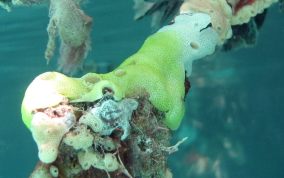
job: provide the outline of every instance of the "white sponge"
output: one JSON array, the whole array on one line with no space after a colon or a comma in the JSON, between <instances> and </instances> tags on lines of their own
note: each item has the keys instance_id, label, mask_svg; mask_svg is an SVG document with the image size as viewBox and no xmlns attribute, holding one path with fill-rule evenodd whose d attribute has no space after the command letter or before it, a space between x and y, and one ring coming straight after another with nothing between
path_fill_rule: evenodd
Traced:
<instances>
[{"instance_id":1,"label":"white sponge","mask_svg":"<svg viewBox=\"0 0 284 178\"><path fill-rule=\"evenodd\" d=\"M93 143L94 138L92 134L90 132L86 127L85 125L78 125L75 130L72 132L67 133L64 139L63 140L64 143L70 146L74 146L72 147L77 150L79 149L82 149L87 150Z\"/></svg>"},{"instance_id":2,"label":"white sponge","mask_svg":"<svg viewBox=\"0 0 284 178\"><path fill-rule=\"evenodd\" d=\"M74 120L75 116L72 114L68 114L68 118L64 117L54 118L52 118L46 114L41 112L37 112L34 116L31 122L31 128L32 134L34 139L37 144L39 151L39 157L41 161L45 163L49 163L54 162L56 158L58 153L58 147L62 139L63 135L69 131L70 127L69 121L66 123L67 120Z\"/></svg>"},{"instance_id":3,"label":"white sponge","mask_svg":"<svg viewBox=\"0 0 284 178\"><path fill-rule=\"evenodd\" d=\"M48 142L48 143L40 145L38 155L41 161L45 163L51 163L56 160L58 153L58 146L56 145L52 142Z\"/></svg>"},{"instance_id":4,"label":"white sponge","mask_svg":"<svg viewBox=\"0 0 284 178\"><path fill-rule=\"evenodd\" d=\"M85 124L86 125L90 127L91 127L94 132L99 133L102 131L103 127L103 125L102 120L96 117L90 113L88 112L87 112L83 115L82 115L79 121L79 123Z\"/></svg>"}]
</instances>

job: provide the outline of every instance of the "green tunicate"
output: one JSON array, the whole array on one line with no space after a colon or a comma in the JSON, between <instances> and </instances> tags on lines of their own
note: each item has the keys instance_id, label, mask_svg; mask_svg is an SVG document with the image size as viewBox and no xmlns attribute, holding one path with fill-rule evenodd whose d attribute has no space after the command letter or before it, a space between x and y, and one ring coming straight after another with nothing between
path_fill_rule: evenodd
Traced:
<instances>
[{"instance_id":1,"label":"green tunicate","mask_svg":"<svg viewBox=\"0 0 284 178\"><path fill-rule=\"evenodd\" d=\"M31 113L33 109L55 105L59 103L62 98L68 98L69 102L90 102L99 99L103 96L103 89L106 88L113 91L115 100L120 100L123 98L147 92L150 97L149 99L156 108L165 112L165 121L169 128L173 130L178 129L184 114L184 101L185 89L184 85L185 79L185 64L187 70L191 72L191 64L193 60L203 57L209 54L213 53L218 38L217 34L212 28L208 27L211 19L209 15L199 13L191 15L181 15L176 18L175 24L166 26L153 35L147 38L145 42L139 51L124 61L118 68L111 72L106 74L100 74L90 73L80 78L71 78L59 73L53 72L46 73L41 75L34 80L27 90L22 106L22 112L23 120L29 129L32 117ZM35 90L39 94L33 94ZM51 99L43 100L47 98Z\"/></svg>"}]
</instances>

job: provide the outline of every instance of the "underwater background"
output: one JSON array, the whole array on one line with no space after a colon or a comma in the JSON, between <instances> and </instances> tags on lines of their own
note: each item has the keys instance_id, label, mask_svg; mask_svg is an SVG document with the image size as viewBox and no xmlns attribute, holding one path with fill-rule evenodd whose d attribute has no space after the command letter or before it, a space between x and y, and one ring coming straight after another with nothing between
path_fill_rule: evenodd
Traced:
<instances>
[{"instance_id":1,"label":"underwater background","mask_svg":"<svg viewBox=\"0 0 284 178\"><path fill-rule=\"evenodd\" d=\"M284 178L284 172L284 85L284 14L279 13L278 4L274 4L269 10L263 26L260 30L257 45L227 52L218 51L213 55L194 62L193 67L193 72L190 78L191 86L186 99L186 112L181 127L173 134L172 145L185 137L190 137L179 148L180 150L169 156L169 165L175 177L208 178ZM58 51L47 66L44 54L48 38L46 28L49 21L47 5L43 4L39 6L25 7L13 7L12 13L0 8L0 111L2 115L0 125L0 178L28 177L35 167L38 161L36 145L29 130L22 124L20 109L25 90L35 77L43 72L56 70L57 66ZM125 1L110 0L106 1L90 1L85 3L83 8L85 12L94 19L91 35L92 41L92 49L86 59L84 70L77 73L74 77L79 77L89 72L105 73L114 69L125 59L136 52L141 46L146 38L154 32L150 25L152 21L150 17L137 21L133 20L134 14L132 1Z\"/></svg>"}]
</instances>

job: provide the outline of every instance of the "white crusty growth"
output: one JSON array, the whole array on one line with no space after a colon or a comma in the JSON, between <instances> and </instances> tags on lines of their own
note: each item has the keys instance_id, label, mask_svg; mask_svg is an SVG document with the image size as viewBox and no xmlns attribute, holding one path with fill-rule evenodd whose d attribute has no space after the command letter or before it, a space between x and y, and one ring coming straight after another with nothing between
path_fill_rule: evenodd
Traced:
<instances>
[{"instance_id":1,"label":"white crusty growth","mask_svg":"<svg viewBox=\"0 0 284 178\"><path fill-rule=\"evenodd\" d=\"M174 23L166 26L160 29L157 33L167 31L176 31L176 38L180 40L181 44L176 45L182 45L184 49L183 52L183 56L181 60L185 67L188 77L191 73L191 66L193 61L201 58L213 53L218 40L218 34L214 29L210 27L211 22L211 18L209 15L201 13L197 13L193 14L183 14L178 16L174 19Z\"/></svg>"}]
</instances>

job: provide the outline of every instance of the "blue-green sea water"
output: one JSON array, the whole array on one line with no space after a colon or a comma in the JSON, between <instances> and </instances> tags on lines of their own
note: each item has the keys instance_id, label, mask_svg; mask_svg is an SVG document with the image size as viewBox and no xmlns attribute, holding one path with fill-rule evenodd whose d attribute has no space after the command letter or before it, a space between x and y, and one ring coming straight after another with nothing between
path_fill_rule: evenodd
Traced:
<instances>
[{"instance_id":1,"label":"blue-green sea water","mask_svg":"<svg viewBox=\"0 0 284 178\"><path fill-rule=\"evenodd\" d=\"M278 5L274 5L269 11L264 24L260 31L257 46L241 49L225 53L218 52L212 56L194 62L192 75L190 81L192 86L186 100L186 113L181 127L174 133L172 145L184 137L190 137L179 147L179 151L169 156L169 165L175 178L262 178L284 178L283 162L284 158L284 58L284 15L279 12ZM2 115L0 121L0 178L27 178L33 170L38 161L36 144L33 140L30 132L21 121L20 107L26 88L36 76L44 72L56 70L58 54L51 59L48 66L44 57L47 40L46 28L49 20L47 6L44 4L39 6L27 7L13 7L12 13L0 8L0 111ZM88 72L93 71L104 73L113 69L129 56L137 51L147 37L153 33L150 26L151 18L149 17L137 22L133 20L134 14L132 1L124 1L111 0L107 1L88 1L83 8L86 13L94 18L92 33L92 49L86 59L85 70L75 75L79 77Z\"/></svg>"}]
</instances>

